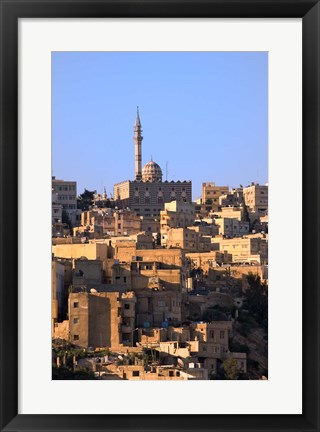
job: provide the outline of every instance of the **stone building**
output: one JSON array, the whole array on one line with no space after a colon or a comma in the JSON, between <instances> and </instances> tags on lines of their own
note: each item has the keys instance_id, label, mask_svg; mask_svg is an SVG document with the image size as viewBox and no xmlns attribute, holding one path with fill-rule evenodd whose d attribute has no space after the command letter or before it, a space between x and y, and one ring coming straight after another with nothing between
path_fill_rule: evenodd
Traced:
<instances>
[{"instance_id":1,"label":"stone building","mask_svg":"<svg viewBox=\"0 0 320 432\"><path fill-rule=\"evenodd\" d=\"M226 251L232 255L232 262L252 262L264 264L268 264L268 243L266 239L258 237L256 238L245 237L241 238L225 239L221 237L211 238L211 240L214 250Z\"/></svg>"},{"instance_id":2,"label":"stone building","mask_svg":"<svg viewBox=\"0 0 320 432\"><path fill-rule=\"evenodd\" d=\"M52 180L52 194L54 195L55 205L61 205L63 210L67 213L70 220L73 225L78 225L80 221L80 217L81 211L77 209L77 181L68 181L56 179L53 175Z\"/></svg>"},{"instance_id":3,"label":"stone building","mask_svg":"<svg viewBox=\"0 0 320 432\"><path fill-rule=\"evenodd\" d=\"M218 210L219 204L219 197L222 195L226 195L229 191L229 187L227 186L218 186L213 182L206 182L202 183L202 204L206 204L211 206L213 210Z\"/></svg>"},{"instance_id":4,"label":"stone building","mask_svg":"<svg viewBox=\"0 0 320 432\"><path fill-rule=\"evenodd\" d=\"M115 210L108 208L103 208L99 209L97 208L92 210L82 212L81 217L81 225L73 229L74 236L85 236L91 239L98 239L105 238L109 236L124 236L138 233L142 230L141 226L142 224L141 217L136 215L134 212L124 209L125 210Z\"/></svg>"},{"instance_id":5,"label":"stone building","mask_svg":"<svg viewBox=\"0 0 320 432\"><path fill-rule=\"evenodd\" d=\"M235 359L237 363L238 372L246 373L247 369L245 353L230 352L229 347L229 338L232 331L232 321L217 321L208 323L193 323L186 327L178 327L170 326L166 328L139 329L138 336L138 340L142 346L151 346L160 352L160 357L169 356L172 360L180 358L180 363L183 364L188 373L192 373L190 369L196 366L201 369L206 369L209 373L217 372L223 361L231 357Z\"/></svg>"},{"instance_id":6,"label":"stone building","mask_svg":"<svg viewBox=\"0 0 320 432\"><path fill-rule=\"evenodd\" d=\"M116 347L122 345L127 345L132 346L135 321L135 308L136 298L133 292L125 293L121 295L119 292L89 293L81 292L83 293L71 293L69 296L69 320L70 342L81 347Z\"/></svg>"},{"instance_id":7,"label":"stone building","mask_svg":"<svg viewBox=\"0 0 320 432\"><path fill-rule=\"evenodd\" d=\"M52 253L55 257L60 258L72 259L72 260L80 258L85 257L92 260L101 259L112 258L113 254L113 249L110 242L106 243L100 243L91 241L93 242L87 243L79 243L61 244L57 244L52 246Z\"/></svg>"},{"instance_id":8,"label":"stone building","mask_svg":"<svg viewBox=\"0 0 320 432\"><path fill-rule=\"evenodd\" d=\"M240 221L234 218L230 218L222 217L221 218L217 218L216 217L215 222L219 227L219 234L224 236L227 237L237 237L245 235L249 233L250 229L249 222L245 221Z\"/></svg>"},{"instance_id":9,"label":"stone building","mask_svg":"<svg viewBox=\"0 0 320 432\"><path fill-rule=\"evenodd\" d=\"M158 217L164 208L165 203L173 201L185 202L190 203L192 200L192 185L191 181L163 181L163 176L161 168L157 163L152 160L147 163L142 170L142 129L139 114L138 110L134 130L135 156L135 179L121 182L114 185L114 199L118 208L129 208L139 215L149 217Z\"/></svg>"},{"instance_id":10,"label":"stone building","mask_svg":"<svg viewBox=\"0 0 320 432\"><path fill-rule=\"evenodd\" d=\"M211 236L204 236L200 233L193 229L185 228L170 228L167 232L166 246L169 248L181 248L189 252L207 252L211 250Z\"/></svg>"},{"instance_id":11,"label":"stone building","mask_svg":"<svg viewBox=\"0 0 320 432\"><path fill-rule=\"evenodd\" d=\"M243 194L245 202L250 212L260 215L266 214L268 211L268 185L261 185L253 183L249 186L243 189Z\"/></svg>"},{"instance_id":12,"label":"stone building","mask_svg":"<svg viewBox=\"0 0 320 432\"><path fill-rule=\"evenodd\" d=\"M52 190L52 224L62 223L62 213L63 207L61 203L59 203L59 196L57 192L53 192Z\"/></svg>"},{"instance_id":13,"label":"stone building","mask_svg":"<svg viewBox=\"0 0 320 432\"><path fill-rule=\"evenodd\" d=\"M170 228L183 228L193 224L195 219L195 209L193 203L187 203L181 202L174 201L165 204L165 209L160 212L160 222L161 244L162 246L166 246L167 242L167 235Z\"/></svg>"},{"instance_id":14,"label":"stone building","mask_svg":"<svg viewBox=\"0 0 320 432\"><path fill-rule=\"evenodd\" d=\"M219 197L219 205L222 206L239 206L244 204L243 189L242 185L240 188L233 188L232 191L226 194Z\"/></svg>"},{"instance_id":15,"label":"stone building","mask_svg":"<svg viewBox=\"0 0 320 432\"><path fill-rule=\"evenodd\" d=\"M212 215L215 219L216 217L223 218L236 219L240 221L244 221L248 220L247 214L246 207L242 205L243 206L233 206L221 207L219 211L212 212Z\"/></svg>"},{"instance_id":16,"label":"stone building","mask_svg":"<svg viewBox=\"0 0 320 432\"><path fill-rule=\"evenodd\" d=\"M220 267L222 263L230 263L232 260L232 255L224 251L209 251L211 252L200 253L202 252L190 253L186 253L186 258L190 260L192 268L201 268L204 272L208 272L209 268L216 268L218 264Z\"/></svg>"}]
</instances>

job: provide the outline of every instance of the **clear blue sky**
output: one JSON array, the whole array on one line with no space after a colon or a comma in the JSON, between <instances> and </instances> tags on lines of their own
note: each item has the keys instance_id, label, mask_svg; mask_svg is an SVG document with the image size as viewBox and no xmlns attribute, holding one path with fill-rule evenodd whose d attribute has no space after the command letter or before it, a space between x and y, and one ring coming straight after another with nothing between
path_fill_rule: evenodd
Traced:
<instances>
[{"instance_id":1,"label":"clear blue sky","mask_svg":"<svg viewBox=\"0 0 320 432\"><path fill-rule=\"evenodd\" d=\"M142 164L147 163L151 157L161 166L165 180L166 161L168 161L168 180L193 180L193 198L201 195L201 182L212 181L219 185L234 187L254 181L265 184L268 180L268 54L264 52L94 52L53 52L52 57L52 174L65 180L77 180L79 195L85 188L102 192L104 186L108 194L113 191L113 183L134 178L134 156L133 129L137 106L139 106L144 139L142 145Z\"/></svg>"}]
</instances>

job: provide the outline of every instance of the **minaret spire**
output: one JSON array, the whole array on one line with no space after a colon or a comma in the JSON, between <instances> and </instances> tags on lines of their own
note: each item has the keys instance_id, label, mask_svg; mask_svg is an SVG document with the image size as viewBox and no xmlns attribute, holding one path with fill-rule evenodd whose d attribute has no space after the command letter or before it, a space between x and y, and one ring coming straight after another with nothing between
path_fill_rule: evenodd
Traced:
<instances>
[{"instance_id":1,"label":"minaret spire","mask_svg":"<svg viewBox=\"0 0 320 432\"><path fill-rule=\"evenodd\" d=\"M135 179L139 181L142 179L142 170L141 166L142 158L142 142L143 138L142 134L142 130L139 113L139 107L137 106L136 120L135 123L134 130L134 134L135 156Z\"/></svg>"}]
</instances>

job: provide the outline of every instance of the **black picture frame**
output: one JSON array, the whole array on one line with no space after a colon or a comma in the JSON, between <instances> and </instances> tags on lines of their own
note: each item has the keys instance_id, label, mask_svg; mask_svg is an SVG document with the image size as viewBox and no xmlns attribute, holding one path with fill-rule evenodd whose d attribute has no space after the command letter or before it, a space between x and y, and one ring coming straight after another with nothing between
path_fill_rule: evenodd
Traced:
<instances>
[{"instance_id":1,"label":"black picture frame","mask_svg":"<svg viewBox=\"0 0 320 432\"><path fill-rule=\"evenodd\" d=\"M53 0L32 1L28 0L1 0L1 157L0 205L1 209L0 229L1 233L0 272L1 281L0 342L1 369L0 422L1 431L133 431L137 430L162 431L311 431L319 431L319 309L319 205L320 201L319 190L319 119L320 99L319 95L320 65L319 45L320 41L320 6L318 1L310 0L155 0L92 0L69 0L65 1ZM302 18L303 28L303 306L303 415L102 415L18 415L18 233L18 44L18 18L31 18L156 17L277 18Z\"/></svg>"}]
</instances>

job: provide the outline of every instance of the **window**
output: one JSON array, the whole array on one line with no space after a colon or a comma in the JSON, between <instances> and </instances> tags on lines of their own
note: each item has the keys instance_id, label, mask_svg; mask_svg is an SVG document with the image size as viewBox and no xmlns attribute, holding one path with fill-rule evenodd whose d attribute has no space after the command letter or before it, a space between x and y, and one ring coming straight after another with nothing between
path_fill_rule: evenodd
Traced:
<instances>
[{"instance_id":1,"label":"window","mask_svg":"<svg viewBox=\"0 0 320 432\"><path fill-rule=\"evenodd\" d=\"M140 375L140 371L133 371L132 374L132 376L137 377L141 376Z\"/></svg>"},{"instance_id":2,"label":"window","mask_svg":"<svg viewBox=\"0 0 320 432\"><path fill-rule=\"evenodd\" d=\"M174 375L174 371L169 371L169 377L173 377Z\"/></svg>"},{"instance_id":3,"label":"window","mask_svg":"<svg viewBox=\"0 0 320 432\"><path fill-rule=\"evenodd\" d=\"M74 308L78 308L79 304L78 302L74 302L73 305Z\"/></svg>"},{"instance_id":4,"label":"window","mask_svg":"<svg viewBox=\"0 0 320 432\"><path fill-rule=\"evenodd\" d=\"M77 317L73 319L73 323L76 324L80 323L79 322L79 318Z\"/></svg>"},{"instance_id":5,"label":"window","mask_svg":"<svg viewBox=\"0 0 320 432\"><path fill-rule=\"evenodd\" d=\"M124 306L125 309L128 310L130 309L130 304L127 304L127 302Z\"/></svg>"},{"instance_id":6,"label":"window","mask_svg":"<svg viewBox=\"0 0 320 432\"><path fill-rule=\"evenodd\" d=\"M225 335L225 331L220 331L220 339L224 339Z\"/></svg>"},{"instance_id":7,"label":"window","mask_svg":"<svg viewBox=\"0 0 320 432\"><path fill-rule=\"evenodd\" d=\"M75 340L79 340L79 335L74 334L73 339L73 340L77 341Z\"/></svg>"},{"instance_id":8,"label":"window","mask_svg":"<svg viewBox=\"0 0 320 432\"><path fill-rule=\"evenodd\" d=\"M126 282L126 277L123 277L123 280L125 284Z\"/></svg>"}]
</instances>

